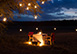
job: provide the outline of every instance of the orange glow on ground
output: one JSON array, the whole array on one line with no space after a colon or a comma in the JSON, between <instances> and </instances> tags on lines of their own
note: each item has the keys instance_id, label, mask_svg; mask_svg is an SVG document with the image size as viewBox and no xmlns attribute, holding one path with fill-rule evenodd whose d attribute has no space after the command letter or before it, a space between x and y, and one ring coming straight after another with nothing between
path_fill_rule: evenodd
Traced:
<instances>
[{"instance_id":1,"label":"orange glow on ground","mask_svg":"<svg viewBox=\"0 0 77 54\"><path fill-rule=\"evenodd\" d=\"M22 30L23 29L20 29L20 33Z\"/></svg>"},{"instance_id":2,"label":"orange glow on ground","mask_svg":"<svg viewBox=\"0 0 77 54\"><path fill-rule=\"evenodd\" d=\"M42 43L38 45L32 45L32 42L25 42L22 44L26 44L34 46L40 46L38 47L46 46Z\"/></svg>"},{"instance_id":3,"label":"orange glow on ground","mask_svg":"<svg viewBox=\"0 0 77 54\"><path fill-rule=\"evenodd\" d=\"M56 30L56 28L53 29Z\"/></svg>"},{"instance_id":4,"label":"orange glow on ground","mask_svg":"<svg viewBox=\"0 0 77 54\"><path fill-rule=\"evenodd\" d=\"M22 4L22 3L20 3L19 5L21 8Z\"/></svg>"}]
</instances>

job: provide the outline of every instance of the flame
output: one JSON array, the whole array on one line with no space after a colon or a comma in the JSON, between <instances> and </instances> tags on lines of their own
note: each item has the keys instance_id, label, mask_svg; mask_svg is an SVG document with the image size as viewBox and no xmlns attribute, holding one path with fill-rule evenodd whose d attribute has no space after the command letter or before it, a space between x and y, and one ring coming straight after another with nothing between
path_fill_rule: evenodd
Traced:
<instances>
[{"instance_id":1,"label":"flame","mask_svg":"<svg viewBox=\"0 0 77 54\"><path fill-rule=\"evenodd\" d=\"M40 43L39 46L43 46L44 44L45 43Z\"/></svg>"},{"instance_id":2,"label":"flame","mask_svg":"<svg viewBox=\"0 0 77 54\"><path fill-rule=\"evenodd\" d=\"M42 34L42 32L39 32L39 34Z\"/></svg>"},{"instance_id":3,"label":"flame","mask_svg":"<svg viewBox=\"0 0 77 54\"><path fill-rule=\"evenodd\" d=\"M31 42L24 42L24 44L28 44L31 45L33 43Z\"/></svg>"}]
</instances>

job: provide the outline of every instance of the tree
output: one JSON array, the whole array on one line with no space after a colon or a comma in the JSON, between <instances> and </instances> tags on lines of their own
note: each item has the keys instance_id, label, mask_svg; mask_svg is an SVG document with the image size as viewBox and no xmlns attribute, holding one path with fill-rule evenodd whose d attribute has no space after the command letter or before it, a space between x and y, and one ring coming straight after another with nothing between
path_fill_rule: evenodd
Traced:
<instances>
[{"instance_id":1,"label":"tree","mask_svg":"<svg viewBox=\"0 0 77 54\"><path fill-rule=\"evenodd\" d=\"M41 8L39 4L38 5L38 1L40 4L44 4L47 0L0 0L0 17L5 17L9 18L9 17L13 18L14 14L13 16L13 11L19 10L19 13L29 14L28 13L27 11L30 11L32 15L40 15L38 14L43 12L40 10Z\"/></svg>"},{"instance_id":2,"label":"tree","mask_svg":"<svg viewBox=\"0 0 77 54\"><path fill-rule=\"evenodd\" d=\"M38 3L38 2L42 5L43 4L47 1L49 0L0 0L0 19L3 19L3 17L5 22L7 17L8 21L10 19L8 18L13 18L14 14L13 16L13 11L14 11L18 10L20 14L21 13L28 14L28 11L32 12L31 13L35 18L36 19L38 14L39 17L39 13L42 13L41 8L41 7ZM0 26L2 26L1 23Z\"/></svg>"}]
</instances>

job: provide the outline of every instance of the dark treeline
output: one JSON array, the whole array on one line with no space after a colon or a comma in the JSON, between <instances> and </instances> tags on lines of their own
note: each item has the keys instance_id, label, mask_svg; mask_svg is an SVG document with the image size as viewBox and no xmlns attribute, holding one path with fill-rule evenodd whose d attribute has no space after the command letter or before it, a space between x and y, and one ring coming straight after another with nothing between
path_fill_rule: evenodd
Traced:
<instances>
[{"instance_id":1,"label":"dark treeline","mask_svg":"<svg viewBox=\"0 0 77 54\"><path fill-rule=\"evenodd\" d=\"M72 20L66 20L68 21L65 20L63 21L39 21L41 22L31 21L23 22L17 21L9 22L5 23L9 26L14 26L18 25L27 26L77 26L77 21L75 20L76 21Z\"/></svg>"}]
</instances>

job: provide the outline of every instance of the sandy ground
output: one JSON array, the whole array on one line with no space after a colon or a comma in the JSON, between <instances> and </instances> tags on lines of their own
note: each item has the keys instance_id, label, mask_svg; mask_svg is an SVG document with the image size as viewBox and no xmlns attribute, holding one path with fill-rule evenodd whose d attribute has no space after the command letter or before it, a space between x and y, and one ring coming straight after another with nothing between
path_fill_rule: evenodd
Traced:
<instances>
[{"instance_id":1,"label":"sandy ground","mask_svg":"<svg viewBox=\"0 0 77 54\"><path fill-rule=\"evenodd\" d=\"M2 36L0 36L0 54L77 54L77 32L73 31L69 31L71 32L67 31L69 32L61 30L63 31L62 33L60 29L60 32L58 29L57 33L55 30L55 45L53 46L42 46L44 47L31 46L23 43L26 42L28 40L28 36L27 35L29 31L25 29L26 31L21 32L13 30L15 29L13 28L14 29L10 30ZM49 29L47 32L48 33L50 33ZM46 31L45 29L44 31Z\"/></svg>"}]
</instances>

